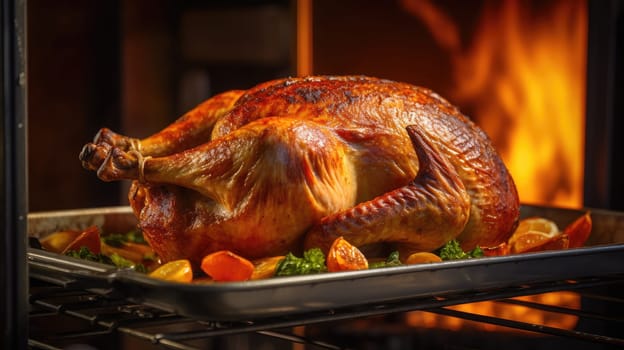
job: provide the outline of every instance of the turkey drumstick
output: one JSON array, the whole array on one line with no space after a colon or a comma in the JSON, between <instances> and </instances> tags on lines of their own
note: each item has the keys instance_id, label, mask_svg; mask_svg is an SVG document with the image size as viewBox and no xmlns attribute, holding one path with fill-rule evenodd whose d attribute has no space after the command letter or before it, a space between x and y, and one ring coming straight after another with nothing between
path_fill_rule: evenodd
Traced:
<instances>
[{"instance_id":1,"label":"turkey drumstick","mask_svg":"<svg viewBox=\"0 0 624 350\"><path fill-rule=\"evenodd\" d=\"M124 151L135 150L146 156L161 156L176 153L209 141L214 124L219 118L229 111L244 91L238 90L233 90L215 96L205 101L179 118L163 130L142 140L118 134L107 128L102 128L95 136L93 142L83 149L81 159L99 158L102 162L106 155L97 153L101 150L95 150L95 145L103 145L114 146Z\"/></svg>"}]
</instances>

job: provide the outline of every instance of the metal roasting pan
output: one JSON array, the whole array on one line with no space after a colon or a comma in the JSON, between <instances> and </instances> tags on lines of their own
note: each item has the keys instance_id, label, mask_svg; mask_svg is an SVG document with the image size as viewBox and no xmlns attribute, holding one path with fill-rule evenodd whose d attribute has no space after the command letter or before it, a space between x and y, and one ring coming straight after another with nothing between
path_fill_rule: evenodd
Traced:
<instances>
[{"instance_id":1,"label":"metal roasting pan","mask_svg":"<svg viewBox=\"0 0 624 350\"><path fill-rule=\"evenodd\" d=\"M474 292L517 287L530 283L571 280L624 274L624 213L591 209L579 210L523 205L521 217L540 216L554 220L561 229L587 211L592 212L593 230L586 247L566 250L532 253L370 270L275 278L242 282L183 284L157 280L131 270L120 270L106 265L75 259L29 247L28 256L31 278L60 281L69 286L84 288L123 297L135 302L157 307L180 315L208 321L243 321L335 310L347 307L364 307L423 297L441 297L455 293ZM126 232L136 227L136 220L128 207L111 207L28 214L28 236L40 238L52 232L65 229L80 229L92 225L99 225L103 232Z\"/></svg>"}]
</instances>

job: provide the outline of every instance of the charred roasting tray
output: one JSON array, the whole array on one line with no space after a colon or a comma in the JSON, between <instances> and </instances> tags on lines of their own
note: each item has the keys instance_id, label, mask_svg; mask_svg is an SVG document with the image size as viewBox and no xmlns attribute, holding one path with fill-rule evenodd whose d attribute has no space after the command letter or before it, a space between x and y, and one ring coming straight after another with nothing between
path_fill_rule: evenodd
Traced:
<instances>
[{"instance_id":1,"label":"charred roasting tray","mask_svg":"<svg viewBox=\"0 0 624 350\"><path fill-rule=\"evenodd\" d=\"M54 276L54 281L63 280L69 285L121 296L132 301L152 306L184 316L207 321L241 321L295 315L312 312L396 302L427 296L441 297L451 294L518 287L528 283L571 280L624 274L624 213L600 210L591 210L593 230L586 247L559 251L551 251L427 264L402 266L371 270L275 278L243 282L188 284L174 283L153 279L132 270L117 269L106 265L76 259L33 248L27 251L31 278L46 280ZM80 229L92 225L99 225L104 232L123 232L136 228L136 220L128 207L103 208L39 213L30 213L28 220L28 236L39 238L60 229ZM539 216L553 220L562 228L587 211L524 205L522 209L522 217Z\"/></svg>"}]
</instances>

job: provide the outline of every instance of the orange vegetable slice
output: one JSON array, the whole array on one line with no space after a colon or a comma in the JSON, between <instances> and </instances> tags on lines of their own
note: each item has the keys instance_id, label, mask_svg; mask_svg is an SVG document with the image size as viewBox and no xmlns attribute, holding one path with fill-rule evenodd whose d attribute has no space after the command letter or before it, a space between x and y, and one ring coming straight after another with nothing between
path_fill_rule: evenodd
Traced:
<instances>
[{"instance_id":1,"label":"orange vegetable slice","mask_svg":"<svg viewBox=\"0 0 624 350\"><path fill-rule=\"evenodd\" d=\"M333 272L341 271L360 270L368 268L368 261L362 252L356 247L352 245L342 237L338 237L332 244L327 256L327 262L326 262L328 271Z\"/></svg>"},{"instance_id":2,"label":"orange vegetable slice","mask_svg":"<svg viewBox=\"0 0 624 350\"><path fill-rule=\"evenodd\" d=\"M100 232L98 226L90 226L83 231L63 250L62 255L69 251L79 251L83 247L87 247L92 253L96 254L100 254L101 250Z\"/></svg>"},{"instance_id":3,"label":"orange vegetable slice","mask_svg":"<svg viewBox=\"0 0 624 350\"><path fill-rule=\"evenodd\" d=\"M508 241L509 249L510 253L519 253L555 249L563 249L567 248L567 238L559 230L557 226L553 221L539 217L534 217L521 220L517 228Z\"/></svg>"},{"instance_id":4,"label":"orange vegetable slice","mask_svg":"<svg viewBox=\"0 0 624 350\"><path fill-rule=\"evenodd\" d=\"M43 249L56 253L62 253L68 245L78 237L82 233L79 231L59 231L48 235L40 240L41 245Z\"/></svg>"},{"instance_id":5,"label":"orange vegetable slice","mask_svg":"<svg viewBox=\"0 0 624 350\"><path fill-rule=\"evenodd\" d=\"M527 252L537 251L556 250L561 250L569 248L569 239L567 235L563 233L560 233L543 244L530 250L526 251Z\"/></svg>"},{"instance_id":6,"label":"orange vegetable slice","mask_svg":"<svg viewBox=\"0 0 624 350\"><path fill-rule=\"evenodd\" d=\"M227 250L222 250L208 255L203 258L201 264L201 269L215 281L244 281L250 279L254 271L254 266L250 261Z\"/></svg>"},{"instance_id":7,"label":"orange vegetable slice","mask_svg":"<svg viewBox=\"0 0 624 350\"><path fill-rule=\"evenodd\" d=\"M510 252L513 253L520 253L531 252L535 251L546 250L553 239L553 237L549 237L541 233L530 232L518 236L513 245L511 245ZM561 233L560 238L564 238ZM563 249L563 246L559 247Z\"/></svg>"},{"instance_id":8,"label":"orange vegetable slice","mask_svg":"<svg viewBox=\"0 0 624 350\"><path fill-rule=\"evenodd\" d=\"M409 255L407 259L405 260L405 264L417 264L430 263L441 262L442 260L438 255L428 252L416 252L418 253L413 253Z\"/></svg>"},{"instance_id":9,"label":"orange vegetable slice","mask_svg":"<svg viewBox=\"0 0 624 350\"><path fill-rule=\"evenodd\" d=\"M568 236L569 240L569 247L572 248L582 247L590 236L592 229L592 222L591 217L588 211L587 213L577 219L566 227L563 232Z\"/></svg>"},{"instance_id":10,"label":"orange vegetable slice","mask_svg":"<svg viewBox=\"0 0 624 350\"><path fill-rule=\"evenodd\" d=\"M155 256L154 252L149 246L142 244L133 243L131 242L125 243L120 247L115 247L102 242L101 247L102 254L108 255L117 254L122 257L135 263L144 263L145 257L148 256Z\"/></svg>"},{"instance_id":11,"label":"orange vegetable slice","mask_svg":"<svg viewBox=\"0 0 624 350\"><path fill-rule=\"evenodd\" d=\"M253 280L269 278L274 276L277 265L285 256L275 256L273 257L269 257L260 259L253 261L254 266L254 270L250 279Z\"/></svg>"},{"instance_id":12,"label":"orange vegetable slice","mask_svg":"<svg viewBox=\"0 0 624 350\"><path fill-rule=\"evenodd\" d=\"M506 242L502 242L502 243L496 246L490 247L485 247L481 248L485 256L491 257L492 256L504 256L509 254L510 250L509 246Z\"/></svg>"},{"instance_id":13,"label":"orange vegetable slice","mask_svg":"<svg viewBox=\"0 0 624 350\"><path fill-rule=\"evenodd\" d=\"M101 245L102 254L110 256L111 255L116 254L126 259L135 263L142 263L144 255L140 253L130 250L124 249L124 247L114 247L107 244L103 242Z\"/></svg>"},{"instance_id":14,"label":"orange vegetable slice","mask_svg":"<svg viewBox=\"0 0 624 350\"><path fill-rule=\"evenodd\" d=\"M164 264L159 267L150 273L149 272L149 276L155 278L169 281L180 282L191 282L193 279L193 273L190 261L185 259L175 260Z\"/></svg>"}]
</instances>

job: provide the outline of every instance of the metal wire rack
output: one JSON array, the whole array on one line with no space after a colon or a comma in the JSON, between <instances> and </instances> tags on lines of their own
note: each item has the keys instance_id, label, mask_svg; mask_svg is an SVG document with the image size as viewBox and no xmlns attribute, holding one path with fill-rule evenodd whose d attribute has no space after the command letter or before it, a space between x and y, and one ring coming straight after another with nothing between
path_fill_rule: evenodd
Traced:
<instances>
[{"instance_id":1,"label":"metal wire rack","mask_svg":"<svg viewBox=\"0 0 624 350\"><path fill-rule=\"evenodd\" d=\"M89 290L69 285L64 281L31 279L29 321L30 325L29 346L34 349L193 349L337 349L382 348L405 349L417 347L447 349L499 348L503 340L510 349L531 347L537 349L563 345L570 349L601 349L624 348L621 331L624 320L624 298L620 297L624 287L624 276L617 276L552 282L518 286L501 290L475 291L450 295L403 300L399 302L326 311L296 316L238 322L204 322L183 317L148 306L133 303L97 290ZM526 308L579 317L574 329L564 329L532 323L525 320L515 320L455 310L450 306L487 300L506 305L520 305ZM451 332L440 329L418 329L405 324L404 314L415 311L436 314L478 323L485 323L523 332L476 332L470 328ZM512 299L516 296L546 293L563 290L573 291L581 296L583 305L577 310L563 306Z\"/></svg>"}]
</instances>

